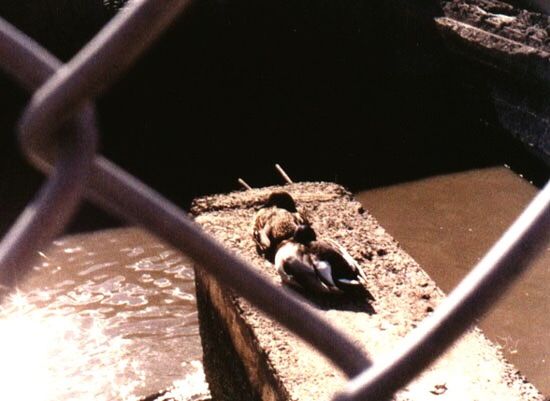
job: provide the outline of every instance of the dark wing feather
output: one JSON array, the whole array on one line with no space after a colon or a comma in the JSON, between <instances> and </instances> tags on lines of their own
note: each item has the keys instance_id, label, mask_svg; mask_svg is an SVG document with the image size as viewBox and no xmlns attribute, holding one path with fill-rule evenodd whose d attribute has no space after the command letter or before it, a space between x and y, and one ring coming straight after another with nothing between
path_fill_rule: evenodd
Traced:
<instances>
[{"instance_id":1,"label":"dark wing feather","mask_svg":"<svg viewBox=\"0 0 550 401\"><path fill-rule=\"evenodd\" d=\"M366 288L364 284L364 278L362 272L358 271L359 267L351 264L346 259L342 253L343 252L334 245L326 241L316 241L310 244L312 252L316 254L319 259L330 264L333 280L336 286L345 293L353 294L364 297L373 301L374 297Z\"/></svg>"},{"instance_id":2,"label":"dark wing feather","mask_svg":"<svg viewBox=\"0 0 550 401\"><path fill-rule=\"evenodd\" d=\"M283 268L284 272L287 276L286 282L290 284L297 284L301 287L309 292L317 293L317 294L330 292L329 290L319 278L317 273L311 265L303 262L296 258L289 258L283 262Z\"/></svg>"},{"instance_id":3,"label":"dark wing feather","mask_svg":"<svg viewBox=\"0 0 550 401\"><path fill-rule=\"evenodd\" d=\"M253 238L256 244L257 249L260 254L264 254L271 246L270 233L271 229L268 225L270 218L270 211L267 209L261 209L256 215L254 220L253 233Z\"/></svg>"}]
</instances>

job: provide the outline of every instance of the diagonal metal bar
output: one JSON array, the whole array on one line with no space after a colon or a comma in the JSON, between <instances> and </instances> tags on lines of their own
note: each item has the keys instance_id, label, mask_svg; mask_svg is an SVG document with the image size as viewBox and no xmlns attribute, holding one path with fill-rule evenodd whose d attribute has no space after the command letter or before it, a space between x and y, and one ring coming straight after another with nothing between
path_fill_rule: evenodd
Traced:
<instances>
[{"instance_id":1,"label":"diagonal metal bar","mask_svg":"<svg viewBox=\"0 0 550 401\"><path fill-rule=\"evenodd\" d=\"M94 158L97 138L94 124L95 120L93 110L90 105L84 105L80 110L77 115L70 120L61 136L65 145L60 148L58 159L48 180L43 186L35 198L24 210L0 243L0 284L4 290L15 287L17 282L32 266L32 261L36 258L38 250L48 246L52 238L60 234L73 215L79 205L90 168ZM4 291L0 291L0 298Z\"/></svg>"},{"instance_id":2,"label":"diagonal metal bar","mask_svg":"<svg viewBox=\"0 0 550 401\"><path fill-rule=\"evenodd\" d=\"M0 245L0 297L9 289L16 285L18 278L30 269L32 260L36 257L36 251L46 246L53 237L61 233L78 206L96 150L97 140L94 107L86 101L77 112L57 135L56 140L63 140L64 144L59 150L59 155L50 178L42 187L36 197L25 209L5 236ZM29 89L35 86L45 79L61 63L29 38L21 34L4 20L0 19L0 65Z\"/></svg>"},{"instance_id":3,"label":"diagonal metal bar","mask_svg":"<svg viewBox=\"0 0 550 401\"><path fill-rule=\"evenodd\" d=\"M2 68L25 88L32 92L41 86L54 72L62 67L63 63L51 54L32 39L18 30L6 21L0 18L0 63ZM42 170L47 172L51 171L55 150L54 141L51 135L43 137L41 146L36 146L33 151L27 151L26 154L30 161ZM47 138L51 139L46 144ZM23 146L24 152L27 148Z\"/></svg>"},{"instance_id":4,"label":"diagonal metal bar","mask_svg":"<svg viewBox=\"0 0 550 401\"><path fill-rule=\"evenodd\" d=\"M16 28L0 17L0 64L2 69L29 91L33 91L38 88L51 76L53 72L62 66L62 62L48 52L32 39L22 33Z\"/></svg>"},{"instance_id":5,"label":"diagonal metal bar","mask_svg":"<svg viewBox=\"0 0 550 401\"><path fill-rule=\"evenodd\" d=\"M308 305L294 296L284 292L258 273L247 263L230 253L193 223L183 212L156 193L105 159L97 158L93 167L90 181L87 186L92 200L128 219L144 226L185 252L213 275L316 347L337 365L349 376L354 376L371 364L363 351L344 334L333 327ZM69 115L73 105L97 95L103 84L81 86L81 82L105 83L111 71L103 67L103 61L117 65L116 57L120 57L120 53L103 50L124 48L137 57L138 51L128 49L133 46L142 47L134 38L136 30L155 27L157 35L161 28L159 24L151 24L150 17L153 9L153 15L168 13L167 4L150 1L135 3L133 12L129 11L103 30L84 53L79 53L75 58L79 62L72 62L65 66L46 83L33 98L33 103L21 121L21 136L23 145L33 160L40 157L39 151L49 143L49 133L55 125L49 126L49 130L41 129L43 124L54 124L49 113L54 113L57 117ZM41 159L37 165L46 170L48 161ZM138 11L141 6L149 11L144 14ZM126 66L132 61L126 57ZM112 40L118 47L110 44ZM25 50L32 53L32 48Z\"/></svg>"},{"instance_id":6,"label":"diagonal metal bar","mask_svg":"<svg viewBox=\"0 0 550 401\"><path fill-rule=\"evenodd\" d=\"M40 140L47 137L47 134L54 132L68 116L72 115L81 102L87 98L94 98L117 79L150 45L191 2L190 0L135 0L129 2L80 52L65 65L55 71L55 73L41 88L36 91L22 116L19 129L21 142L27 151L43 147Z\"/></svg>"},{"instance_id":7,"label":"diagonal metal bar","mask_svg":"<svg viewBox=\"0 0 550 401\"><path fill-rule=\"evenodd\" d=\"M550 226L550 181L514 223L476 266L438 307L435 312L404 340L401 346L384 362L377 363L371 368L349 382L344 391L335 397L333 401L385 400L390 398L392 394L411 380L439 356L490 308L505 291L527 268L531 259L549 242Z\"/></svg>"}]
</instances>

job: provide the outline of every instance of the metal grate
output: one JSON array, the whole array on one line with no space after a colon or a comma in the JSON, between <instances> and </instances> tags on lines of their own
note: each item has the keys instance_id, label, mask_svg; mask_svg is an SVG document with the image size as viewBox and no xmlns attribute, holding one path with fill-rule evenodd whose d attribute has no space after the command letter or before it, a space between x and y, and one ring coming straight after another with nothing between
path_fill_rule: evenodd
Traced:
<instances>
[{"instance_id":1,"label":"metal grate","mask_svg":"<svg viewBox=\"0 0 550 401\"><path fill-rule=\"evenodd\" d=\"M407 337L387 362L373 362L344 333L333 327L318 313L271 283L246 262L229 252L194 224L184 212L111 162L96 153L97 133L93 100L122 74L172 21L190 4L190 0L136 0L128 3L69 63L63 64L31 39L0 18L0 66L23 86L32 91L33 95L20 120L19 137L23 150L34 165L49 174L49 178L31 204L27 206L0 244L0 294L6 294L29 269L37 250L47 245L69 221L81 199L87 198L99 206L147 229L182 251L245 298L314 346L352 379L333 400L380 400L388 397L412 379L434 360L482 315L504 291L526 268L530 259L547 243L550 226L550 183L545 187L504 235L431 316Z\"/></svg>"}]
</instances>

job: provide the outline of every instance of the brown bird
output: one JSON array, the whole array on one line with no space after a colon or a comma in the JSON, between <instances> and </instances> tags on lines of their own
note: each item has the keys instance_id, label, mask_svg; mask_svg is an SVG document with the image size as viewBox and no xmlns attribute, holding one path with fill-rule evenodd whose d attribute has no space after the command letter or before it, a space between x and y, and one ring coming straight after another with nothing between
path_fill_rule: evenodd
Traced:
<instances>
[{"instance_id":1,"label":"brown bird","mask_svg":"<svg viewBox=\"0 0 550 401\"><path fill-rule=\"evenodd\" d=\"M284 283L302 288L308 291L319 294L325 293L342 294L373 301L374 297L366 288L366 276L359 265L344 248L333 241L327 240L317 240L316 234L310 226L298 226L292 238L282 243L275 256L275 265Z\"/></svg>"},{"instance_id":2,"label":"brown bird","mask_svg":"<svg viewBox=\"0 0 550 401\"><path fill-rule=\"evenodd\" d=\"M273 263L273 261L277 250L280 244L293 236L298 226L310 226L308 219L302 214L297 209L295 201L289 193L284 191L277 191L271 193L267 200L259 211L255 214L253 229L253 238L256 244L257 252Z\"/></svg>"}]
</instances>

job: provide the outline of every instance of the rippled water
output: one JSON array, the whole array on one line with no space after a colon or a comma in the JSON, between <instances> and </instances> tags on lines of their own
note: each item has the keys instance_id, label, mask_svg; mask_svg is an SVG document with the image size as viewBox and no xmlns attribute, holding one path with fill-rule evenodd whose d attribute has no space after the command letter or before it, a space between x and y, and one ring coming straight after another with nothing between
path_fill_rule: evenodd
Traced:
<instances>
[{"instance_id":1,"label":"rippled water","mask_svg":"<svg viewBox=\"0 0 550 401\"><path fill-rule=\"evenodd\" d=\"M11 298L0 307L0 376L2 380L2 395L6 398L37 401L64 400L136 400L171 388L170 396L179 400L204 399L209 395L200 363L202 356L194 291L193 271L186 259L154 237L138 229L130 228L79 235L56 241L52 247L40 253L40 259L34 271Z\"/></svg>"}]
</instances>

